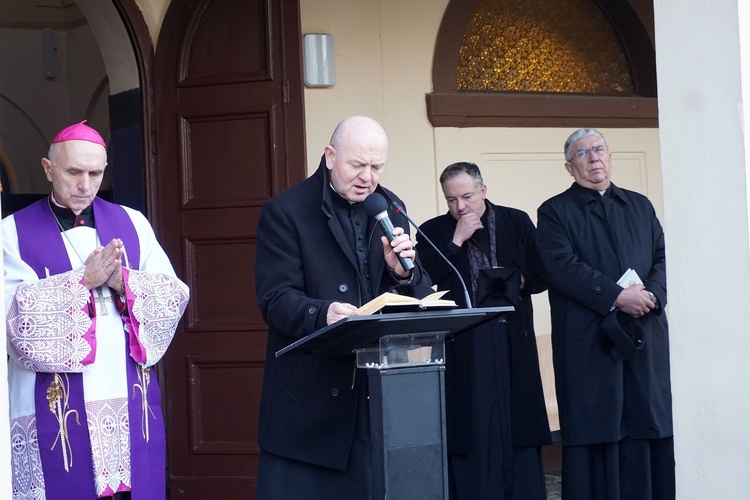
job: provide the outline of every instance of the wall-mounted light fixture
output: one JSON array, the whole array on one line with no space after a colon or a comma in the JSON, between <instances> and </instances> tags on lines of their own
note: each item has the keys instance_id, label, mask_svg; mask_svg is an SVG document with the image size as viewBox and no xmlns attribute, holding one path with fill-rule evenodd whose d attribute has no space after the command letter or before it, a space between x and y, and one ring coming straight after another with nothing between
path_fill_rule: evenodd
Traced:
<instances>
[{"instance_id":1,"label":"wall-mounted light fixture","mask_svg":"<svg viewBox=\"0 0 750 500\"><path fill-rule=\"evenodd\" d=\"M329 34L321 34L312 33L304 35L303 39L304 55L304 78L305 84L309 87L332 87L335 83L335 70L333 37Z\"/></svg>"}]
</instances>

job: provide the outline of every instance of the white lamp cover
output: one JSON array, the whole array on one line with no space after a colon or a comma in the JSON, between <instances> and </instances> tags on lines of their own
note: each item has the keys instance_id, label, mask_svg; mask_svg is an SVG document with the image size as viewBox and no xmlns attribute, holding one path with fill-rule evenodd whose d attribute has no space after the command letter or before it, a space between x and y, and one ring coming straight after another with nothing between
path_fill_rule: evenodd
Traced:
<instances>
[{"instance_id":1,"label":"white lamp cover","mask_svg":"<svg viewBox=\"0 0 750 500\"><path fill-rule=\"evenodd\" d=\"M335 83L335 71L333 37L329 34L319 34L312 33L304 35L303 39L304 55L304 77L305 85L309 87L332 87Z\"/></svg>"}]
</instances>

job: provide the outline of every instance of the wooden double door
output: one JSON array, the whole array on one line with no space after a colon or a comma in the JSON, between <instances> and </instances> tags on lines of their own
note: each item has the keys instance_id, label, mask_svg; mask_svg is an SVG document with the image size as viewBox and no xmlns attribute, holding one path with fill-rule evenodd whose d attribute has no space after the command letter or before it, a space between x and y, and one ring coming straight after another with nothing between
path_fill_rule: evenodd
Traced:
<instances>
[{"instance_id":1,"label":"wooden double door","mask_svg":"<svg viewBox=\"0 0 750 500\"><path fill-rule=\"evenodd\" d=\"M144 127L153 134L154 176L147 180L156 192L151 209L160 238L178 273L191 287L191 301L161 368L167 427L170 498L175 499L254 498L259 450L256 439L267 330L259 312L254 289L254 251L257 221L262 203L272 195L305 177L305 167L299 12L298 0L171 0L161 31L154 60L154 115Z\"/></svg>"}]
</instances>

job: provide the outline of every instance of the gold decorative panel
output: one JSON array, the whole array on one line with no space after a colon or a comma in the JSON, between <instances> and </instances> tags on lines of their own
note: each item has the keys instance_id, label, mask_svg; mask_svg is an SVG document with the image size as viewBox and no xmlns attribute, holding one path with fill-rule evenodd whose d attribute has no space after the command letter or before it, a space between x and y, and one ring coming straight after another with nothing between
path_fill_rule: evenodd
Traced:
<instances>
[{"instance_id":1,"label":"gold decorative panel","mask_svg":"<svg viewBox=\"0 0 750 500\"><path fill-rule=\"evenodd\" d=\"M512 91L555 93L589 93L609 95L632 95L634 90L628 64L621 44L611 25L599 8L589 0L481 0L464 37L460 52L458 72L458 90L507 92Z\"/></svg>"}]
</instances>

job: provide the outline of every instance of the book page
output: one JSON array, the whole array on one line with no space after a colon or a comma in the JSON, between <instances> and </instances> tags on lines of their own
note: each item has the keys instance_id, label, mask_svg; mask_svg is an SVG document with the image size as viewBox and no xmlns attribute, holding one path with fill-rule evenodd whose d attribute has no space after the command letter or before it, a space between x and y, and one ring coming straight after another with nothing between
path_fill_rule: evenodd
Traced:
<instances>
[{"instance_id":1,"label":"book page","mask_svg":"<svg viewBox=\"0 0 750 500\"><path fill-rule=\"evenodd\" d=\"M455 301L440 298L447 293L447 290L433 293L420 300L413 297L386 292L357 309L357 315L369 315L388 307L392 308L402 306L410 306L423 308L438 307L456 307Z\"/></svg>"}]
</instances>

